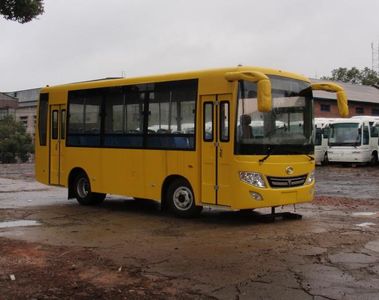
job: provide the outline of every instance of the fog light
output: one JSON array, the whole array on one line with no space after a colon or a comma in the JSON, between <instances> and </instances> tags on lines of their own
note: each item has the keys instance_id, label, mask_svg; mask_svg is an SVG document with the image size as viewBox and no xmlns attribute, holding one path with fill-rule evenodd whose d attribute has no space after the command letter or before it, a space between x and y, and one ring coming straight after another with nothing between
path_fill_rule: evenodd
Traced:
<instances>
[{"instance_id":1,"label":"fog light","mask_svg":"<svg viewBox=\"0 0 379 300\"><path fill-rule=\"evenodd\" d=\"M258 193L250 191L250 194L253 199L257 201L262 201L263 199L263 197Z\"/></svg>"}]
</instances>

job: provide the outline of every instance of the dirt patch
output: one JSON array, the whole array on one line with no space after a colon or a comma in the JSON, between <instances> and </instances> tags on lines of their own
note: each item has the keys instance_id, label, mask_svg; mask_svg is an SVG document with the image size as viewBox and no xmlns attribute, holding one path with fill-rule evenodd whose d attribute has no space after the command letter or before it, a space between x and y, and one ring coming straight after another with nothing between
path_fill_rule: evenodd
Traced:
<instances>
[{"instance_id":1,"label":"dirt patch","mask_svg":"<svg viewBox=\"0 0 379 300\"><path fill-rule=\"evenodd\" d=\"M130 269L115 265L110 261L96 255L90 249L57 247L0 238L1 257L0 262L0 288L2 296L6 295L6 299L101 299L182 299L205 298L190 292L178 291L166 277L146 276L137 268Z\"/></svg>"},{"instance_id":2,"label":"dirt patch","mask_svg":"<svg viewBox=\"0 0 379 300\"><path fill-rule=\"evenodd\" d=\"M312 202L313 205L318 206L316 205L327 206L332 206L340 208L353 209L365 207L377 207L378 205L379 200L369 199L371 200L363 199L359 200L343 197L338 197L320 196L316 196Z\"/></svg>"}]
</instances>

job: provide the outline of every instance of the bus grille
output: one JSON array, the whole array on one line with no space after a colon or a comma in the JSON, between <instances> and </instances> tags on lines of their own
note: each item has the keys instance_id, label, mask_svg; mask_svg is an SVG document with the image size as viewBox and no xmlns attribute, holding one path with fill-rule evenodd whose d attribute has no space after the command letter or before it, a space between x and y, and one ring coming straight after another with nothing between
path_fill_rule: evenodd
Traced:
<instances>
[{"instance_id":1,"label":"bus grille","mask_svg":"<svg viewBox=\"0 0 379 300\"><path fill-rule=\"evenodd\" d=\"M274 188L287 188L301 186L304 184L307 177L307 175L301 175L303 176L291 177L267 177L268 180L271 187Z\"/></svg>"}]
</instances>

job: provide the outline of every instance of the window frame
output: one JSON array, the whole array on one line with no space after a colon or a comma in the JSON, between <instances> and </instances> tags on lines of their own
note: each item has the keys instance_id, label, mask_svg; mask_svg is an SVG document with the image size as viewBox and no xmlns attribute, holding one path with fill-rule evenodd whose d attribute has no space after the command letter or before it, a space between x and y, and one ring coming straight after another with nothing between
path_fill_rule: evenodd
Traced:
<instances>
[{"instance_id":1,"label":"window frame","mask_svg":"<svg viewBox=\"0 0 379 300\"><path fill-rule=\"evenodd\" d=\"M199 78L191 78L189 79L177 80L161 82L155 82L131 85L111 86L91 89L75 90L68 91L66 135L66 147L72 147L110 148L135 149L158 150L169 150L192 151L196 151L197 112L198 98ZM181 103L190 102L194 104L193 111L193 132L189 133L148 133L149 99L150 95L155 92L156 86L162 84L167 84L174 89L176 88L179 95L181 94L185 97L194 97L190 100L177 101ZM112 88L118 88L122 89L124 97L128 97L127 91L133 86L138 87L139 99L141 106L142 104L141 118L140 122L142 127L141 133L123 133L122 136L127 137L135 137L141 140L137 145L120 145L107 143L106 139L110 136L118 136L118 134L106 133L106 114L107 112L105 108L108 92ZM92 136L99 136L100 141L97 145L87 144L78 144L71 141L69 137L82 135L91 136L93 134L74 133L70 133L70 121L71 115L70 111L72 102L76 95L81 93L101 93L100 126L100 133ZM126 99L123 103L123 118L122 123L127 122L125 107L128 102ZM154 146L153 139L161 138L161 145ZM187 141L183 147L175 145L182 144Z\"/></svg>"}]
</instances>

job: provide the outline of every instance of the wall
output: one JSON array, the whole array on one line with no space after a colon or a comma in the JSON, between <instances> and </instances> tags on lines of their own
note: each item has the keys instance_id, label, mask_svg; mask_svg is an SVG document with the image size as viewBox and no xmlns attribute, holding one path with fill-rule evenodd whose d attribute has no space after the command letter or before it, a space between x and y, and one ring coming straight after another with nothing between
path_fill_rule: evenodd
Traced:
<instances>
[{"instance_id":1,"label":"wall","mask_svg":"<svg viewBox=\"0 0 379 300\"><path fill-rule=\"evenodd\" d=\"M315 117L319 117L334 118L340 117L339 114L336 100L319 99L315 99L314 107L315 111ZM379 104L373 103L361 102L349 101L349 108L350 116L363 115L379 115ZM321 105L330 105L330 111L321 111ZM356 110L357 107L363 108L363 113L358 113ZM378 113L374 114L373 109L377 110Z\"/></svg>"}]
</instances>

